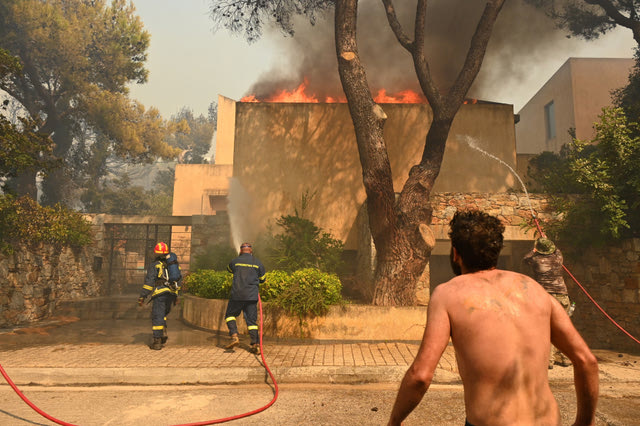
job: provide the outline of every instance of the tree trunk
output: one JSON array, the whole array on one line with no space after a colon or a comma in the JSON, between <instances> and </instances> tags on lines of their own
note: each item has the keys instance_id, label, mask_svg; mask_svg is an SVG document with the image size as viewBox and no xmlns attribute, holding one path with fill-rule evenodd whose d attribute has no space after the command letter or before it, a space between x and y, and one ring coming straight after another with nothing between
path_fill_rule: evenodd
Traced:
<instances>
[{"instance_id":1,"label":"tree trunk","mask_svg":"<svg viewBox=\"0 0 640 426\"><path fill-rule=\"evenodd\" d=\"M43 192L42 205L53 205L57 203L69 203L71 199L70 194L73 188L73 183L68 169L67 163L64 161L62 167L52 171L43 179L42 186ZM73 142L73 133L71 129L71 123L65 120L56 121L57 124L53 133L52 138L55 144L53 153L55 157L65 159L68 154Z\"/></svg>"},{"instance_id":2,"label":"tree trunk","mask_svg":"<svg viewBox=\"0 0 640 426\"><path fill-rule=\"evenodd\" d=\"M377 305L415 305L417 284L426 266L435 243L432 234L425 232L432 219L430 196L435 180L439 174L451 124L480 68L495 21L505 0L488 1L470 44L465 63L448 93L444 94L435 86L424 51L427 0L418 0L413 40L404 33L396 16L392 0L383 0L389 23L400 44L411 53L419 82L433 110L433 120L429 129L420 163L413 167L400 195L396 201L388 156L382 132L386 116L382 108L373 101L364 69L358 56L356 36L357 0L337 0L335 12L335 36L340 77L353 121L363 173L363 181L367 196L369 223L376 251L375 289L373 303Z\"/></svg>"}]
</instances>

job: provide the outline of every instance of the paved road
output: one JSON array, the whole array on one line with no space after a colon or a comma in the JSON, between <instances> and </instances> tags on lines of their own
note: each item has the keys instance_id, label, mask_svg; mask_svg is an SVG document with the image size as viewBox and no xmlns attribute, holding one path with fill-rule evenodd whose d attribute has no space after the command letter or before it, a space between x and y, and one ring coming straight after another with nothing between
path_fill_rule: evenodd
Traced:
<instances>
[{"instance_id":1,"label":"paved road","mask_svg":"<svg viewBox=\"0 0 640 426\"><path fill-rule=\"evenodd\" d=\"M195 386L166 386L51 387L27 386L24 391L30 399L49 414L61 420L82 426L103 425L134 426L174 425L223 418L254 410L267 404L273 398L273 390L269 385ZM232 422L236 424L269 426L294 425L382 425L386 423L394 400L397 384L378 384L364 385L339 385L303 384L281 385L279 397L272 407L256 415ZM406 425L461 425L465 422L462 386L434 384L414 413L407 420ZM630 426L640 424L640 389L637 385L622 398L612 395L604 388L600 401L596 426ZM5 387L0 387L0 425L14 425L53 424L37 414ZM570 384L554 384L552 388L561 409L563 426L571 424L575 413L575 396Z\"/></svg>"},{"instance_id":2,"label":"paved road","mask_svg":"<svg viewBox=\"0 0 640 426\"><path fill-rule=\"evenodd\" d=\"M190 328L177 321L169 321L169 344L161 351L149 350L149 320L114 320L76 321L62 318L55 322L37 327L0 331L0 364L33 402L47 413L67 422L84 425L166 425L215 419L253 410L267 404L273 396L273 389L262 364L262 359L248 352L246 344L235 351L225 351L226 336ZM264 355L281 388L281 394L274 406L264 412L237 422L250 425L313 424L385 424L398 384L417 350L418 342L399 341L390 342L338 342L266 341ZM600 360L601 396L598 413L598 425L640 425L640 356L610 351L594 351ZM462 424L464 420L463 396L452 346L445 353L437 370L433 388L407 424ZM52 424L29 408L5 383L0 386L0 425ZM571 367L557 367L549 371L549 378L563 414L563 424L571 424L575 406Z\"/></svg>"}]
</instances>

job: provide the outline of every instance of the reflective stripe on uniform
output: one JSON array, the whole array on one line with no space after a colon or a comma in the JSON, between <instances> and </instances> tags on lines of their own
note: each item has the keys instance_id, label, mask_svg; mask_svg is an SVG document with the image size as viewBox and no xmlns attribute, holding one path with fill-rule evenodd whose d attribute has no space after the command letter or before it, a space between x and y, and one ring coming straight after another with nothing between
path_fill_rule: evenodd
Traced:
<instances>
[{"instance_id":1,"label":"reflective stripe on uniform","mask_svg":"<svg viewBox=\"0 0 640 426\"><path fill-rule=\"evenodd\" d=\"M153 287L148 285L143 285L143 289L150 291L154 290L153 289Z\"/></svg>"},{"instance_id":2,"label":"reflective stripe on uniform","mask_svg":"<svg viewBox=\"0 0 640 426\"><path fill-rule=\"evenodd\" d=\"M236 320L236 317L230 316L232 317L228 317L224 320L227 322L234 321Z\"/></svg>"},{"instance_id":3,"label":"reflective stripe on uniform","mask_svg":"<svg viewBox=\"0 0 640 426\"><path fill-rule=\"evenodd\" d=\"M164 328L164 326L162 325L158 325L160 326L154 326L153 325L152 330L163 330Z\"/></svg>"},{"instance_id":4,"label":"reflective stripe on uniform","mask_svg":"<svg viewBox=\"0 0 640 426\"><path fill-rule=\"evenodd\" d=\"M259 267L258 265L250 264L237 263L235 266L248 267L250 267L258 269Z\"/></svg>"},{"instance_id":5,"label":"reflective stripe on uniform","mask_svg":"<svg viewBox=\"0 0 640 426\"><path fill-rule=\"evenodd\" d=\"M177 291L175 291L167 287L164 287L160 288L156 288L152 295L152 297L154 297L158 295L166 292L170 292L177 295Z\"/></svg>"},{"instance_id":6,"label":"reflective stripe on uniform","mask_svg":"<svg viewBox=\"0 0 640 426\"><path fill-rule=\"evenodd\" d=\"M256 325L251 325L253 326L248 326L248 330L255 330L253 329L257 330L259 327Z\"/></svg>"},{"instance_id":7,"label":"reflective stripe on uniform","mask_svg":"<svg viewBox=\"0 0 640 426\"><path fill-rule=\"evenodd\" d=\"M157 276L158 278L162 278L163 266L161 263L159 263L154 266L158 269L158 273Z\"/></svg>"}]
</instances>

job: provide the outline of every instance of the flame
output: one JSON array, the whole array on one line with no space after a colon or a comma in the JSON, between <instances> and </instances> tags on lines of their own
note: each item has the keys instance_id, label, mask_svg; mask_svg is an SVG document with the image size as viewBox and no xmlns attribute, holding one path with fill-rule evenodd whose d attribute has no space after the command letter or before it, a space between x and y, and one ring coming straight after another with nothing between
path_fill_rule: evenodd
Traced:
<instances>
[{"instance_id":1,"label":"flame","mask_svg":"<svg viewBox=\"0 0 640 426\"><path fill-rule=\"evenodd\" d=\"M290 91L283 89L274 94L260 100L255 94L248 95L241 98L239 102L267 102L290 103L321 103L316 94L305 93L309 84L307 77L296 89ZM386 89L380 89L374 97L375 103L406 103L410 104L427 103L425 96L410 90L401 91L394 94L388 94ZM343 95L337 97L327 96L323 102L326 103L346 103L346 97ZM478 103L478 99L467 99L462 103L474 105Z\"/></svg>"},{"instance_id":2,"label":"flame","mask_svg":"<svg viewBox=\"0 0 640 426\"><path fill-rule=\"evenodd\" d=\"M255 94L248 95L240 99L240 102L274 102L307 103L317 103L321 102L315 94L306 93L309 83L307 78L295 89L291 91L285 89L281 90L274 94L260 100ZM426 103L426 98L422 95L410 90L406 90L393 94L388 94L385 89L380 89L373 100L378 103ZM346 97L343 95L339 96L328 96L324 99L323 103L346 103Z\"/></svg>"},{"instance_id":3,"label":"flame","mask_svg":"<svg viewBox=\"0 0 640 426\"><path fill-rule=\"evenodd\" d=\"M388 95L385 89L380 89L374 99L375 103L426 103L426 98L422 95L419 94L411 90L405 90L392 95Z\"/></svg>"}]
</instances>

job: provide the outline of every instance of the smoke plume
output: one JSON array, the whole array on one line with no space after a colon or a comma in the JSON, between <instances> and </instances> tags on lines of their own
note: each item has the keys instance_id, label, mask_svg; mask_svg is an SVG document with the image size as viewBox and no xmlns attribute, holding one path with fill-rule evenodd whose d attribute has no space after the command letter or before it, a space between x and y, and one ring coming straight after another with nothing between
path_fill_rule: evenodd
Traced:
<instances>
[{"instance_id":1,"label":"smoke plume","mask_svg":"<svg viewBox=\"0 0 640 426\"><path fill-rule=\"evenodd\" d=\"M506 1L495 25L482 68L468 96L491 101L506 85L515 86L543 61L558 44L577 43L577 40L568 40L541 11L519 0ZM315 94L319 99L342 94L337 68L333 28L332 12L312 26L300 19L296 24L294 37L285 37L272 31L267 37L281 37L282 61L279 67L262 76L247 92L263 99L278 90L292 90L306 78L309 83L307 92ZM358 23L358 40L360 55L364 64L372 94L383 88L390 94L409 89L421 93L409 53L399 44L388 25L381 0L360 1ZM470 41L484 7L484 2L459 0L431 0L428 7L426 52L432 76L441 90L445 90L455 79L464 61ZM396 1L397 13L406 33L412 37L416 1Z\"/></svg>"}]
</instances>

